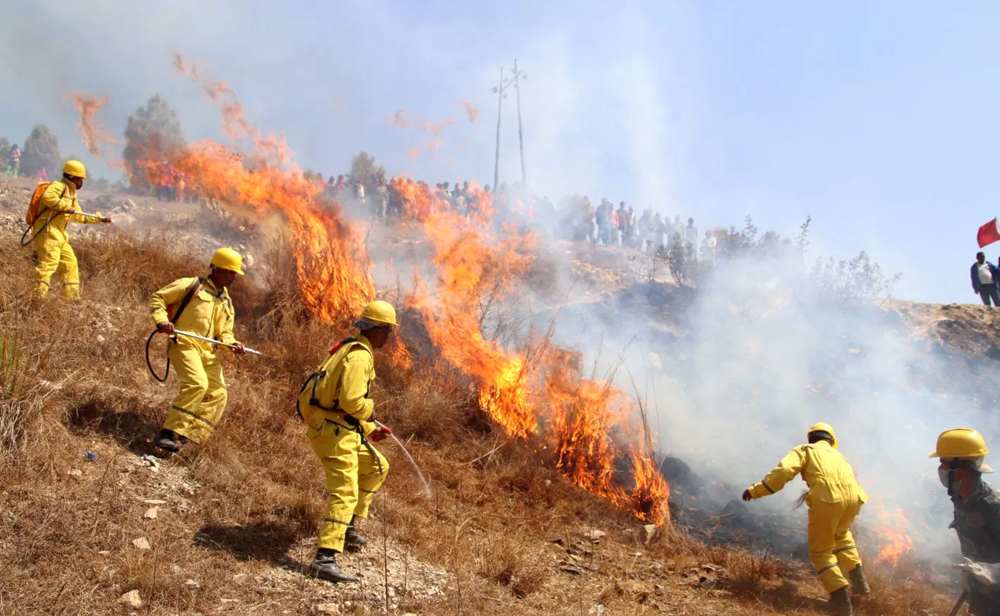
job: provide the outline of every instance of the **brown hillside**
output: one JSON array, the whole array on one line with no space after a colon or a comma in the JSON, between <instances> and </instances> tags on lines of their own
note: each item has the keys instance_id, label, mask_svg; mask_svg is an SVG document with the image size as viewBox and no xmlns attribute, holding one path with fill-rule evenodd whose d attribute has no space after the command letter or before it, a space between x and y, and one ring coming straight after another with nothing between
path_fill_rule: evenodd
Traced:
<instances>
[{"instance_id":1,"label":"brown hillside","mask_svg":"<svg viewBox=\"0 0 1000 616\"><path fill-rule=\"evenodd\" d=\"M0 183L0 532L0 614L742 614L814 614L823 608L823 591L808 565L725 547L708 547L671 528L646 528L629 513L579 489L553 471L530 445L508 440L483 415L468 384L437 363L416 355L408 372L379 356L376 401L380 416L407 445L433 486L433 498L425 498L418 478L394 443L382 446L394 468L364 530L373 542L364 553L343 558L344 569L362 572L361 584L336 586L303 576L299 569L311 559L325 495L322 475L294 411L294 392L341 333L304 318L284 280L286 262L259 230L201 205L163 204L129 195L85 195L119 218L114 228L72 228L81 267L83 302L32 301L30 249L16 246L29 183ZM234 290L238 337L266 354L265 358L226 358L229 404L222 427L204 447L191 446L171 458L157 458L149 445L177 385L174 377L161 386L147 372L142 348L152 328L145 305L151 291L178 276L198 273L220 240L255 255L253 273ZM913 331L955 352L988 353L967 338L994 337L992 315L973 307L936 307L898 303L893 305ZM873 594L859 613L893 615L946 614L952 602L947 592L929 588L914 571L897 572L872 568Z\"/></svg>"}]
</instances>

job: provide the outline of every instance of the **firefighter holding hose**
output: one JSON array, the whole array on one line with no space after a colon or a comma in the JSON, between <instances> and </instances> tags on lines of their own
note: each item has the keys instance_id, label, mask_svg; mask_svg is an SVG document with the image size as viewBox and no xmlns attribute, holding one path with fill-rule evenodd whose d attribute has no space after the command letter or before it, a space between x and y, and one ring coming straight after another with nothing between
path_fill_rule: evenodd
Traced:
<instances>
[{"instance_id":1,"label":"firefighter holding hose","mask_svg":"<svg viewBox=\"0 0 1000 616\"><path fill-rule=\"evenodd\" d=\"M749 487L742 496L746 502L776 493L800 473L809 488L805 501L809 507L808 526L808 540L810 560L830 597L830 612L837 616L851 616L853 612L850 594L863 595L870 592L850 527L868 496L857 481L850 465L837 448L838 444L834 430L828 423L816 423L807 432L807 444L797 446L760 482ZM844 577L845 573L849 575L851 583Z\"/></svg>"},{"instance_id":2,"label":"firefighter holding hose","mask_svg":"<svg viewBox=\"0 0 1000 616\"><path fill-rule=\"evenodd\" d=\"M80 285L78 261L70 242L67 227L70 222L83 224L112 223L111 218L99 215L83 215L76 195L82 187L87 174L81 161L70 160L64 164L62 179L48 183L40 183L36 189L37 199L33 197L27 220L33 234L33 245L37 258L35 278L35 294L40 297L47 296L52 276L58 272L64 298L71 300L80 300Z\"/></svg>"},{"instance_id":3,"label":"firefighter holding hose","mask_svg":"<svg viewBox=\"0 0 1000 616\"><path fill-rule=\"evenodd\" d=\"M174 365L181 384L164 424L153 444L167 452L177 452L184 437L200 444L210 437L222 416L227 400L227 392L216 344L184 335L175 335L175 329L228 345L239 355L245 352L244 346L236 341L233 333L235 312L227 289L237 277L243 275L241 254L230 248L219 248L211 259L209 276L178 279L153 294L150 303L150 313L158 332L170 335L168 350L168 365Z\"/></svg>"},{"instance_id":4,"label":"firefighter holding hose","mask_svg":"<svg viewBox=\"0 0 1000 616\"><path fill-rule=\"evenodd\" d=\"M941 459L938 471L941 483L946 488L954 506L954 527L957 532L964 562L953 567L962 572L963 593L952 614L957 614L963 603L968 600L970 614L974 616L1000 616L1000 493L982 480L982 474L994 472L984 461L989 452L982 434L972 429L960 428L945 431L938 437L936 449L929 456Z\"/></svg>"},{"instance_id":5,"label":"firefighter holding hose","mask_svg":"<svg viewBox=\"0 0 1000 616\"><path fill-rule=\"evenodd\" d=\"M345 550L357 551L368 543L358 532L358 519L367 519L370 503L386 478L389 468L388 460L371 444L391 435L391 431L373 419L374 403L370 396L371 385L375 377L373 351L382 347L388 342L397 323L395 309L386 301L376 301L367 305L355 325L361 332L356 336L344 339L332 348L328 357L306 381L299 392L297 407L307 429L307 437L325 472L328 495L315 558L309 569L314 576L332 582L357 582L355 575L341 571L335 556Z\"/></svg>"}]
</instances>

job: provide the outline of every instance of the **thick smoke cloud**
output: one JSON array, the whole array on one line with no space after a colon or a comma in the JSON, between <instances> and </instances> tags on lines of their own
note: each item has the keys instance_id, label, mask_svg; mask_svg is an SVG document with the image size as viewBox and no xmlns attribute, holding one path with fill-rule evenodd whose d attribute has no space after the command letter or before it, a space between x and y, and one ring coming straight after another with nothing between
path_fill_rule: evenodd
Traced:
<instances>
[{"instance_id":1,"label":"thick smoke cloud","mask_svg":"<svg viewBox=\"0 0 1000 616\"><path fill-rule=\"evenodd\" d=\"M677 505L696 506L713 516L738 499L744 488L759 480L794 446L804 442L807 427L822 420L835 426L842 450L871 498L858 523L863 554L872 560L886 543L886 532L905 532L913 539L913 551L903 557L943 565L958 559L958 542L949 527L952 507L937 478L937 462L927 457L941 431L958 426L976 427L995 443L997 421L988 408L991 401L991 360L952 355L931 342L914 337L898 314L872 304L852 305L837 299L819 280L811 278L796 251L777 258L722 261L693 294L667 290L658 284L638 285L622 297L564 308L559 325L559 338L583 345L590 360L605 369L622 360L627 371L620 371L620 385L647 398L663 456L678 458L692 470L699 501L684 497L685 487L678 488ZM779 550L804 537L805 512L794 507L805 485L796 478L782 493L748 505L750 514L784 519L782 536L760 536L758 545L777 544Z\"/></svg>"}]
</instances>

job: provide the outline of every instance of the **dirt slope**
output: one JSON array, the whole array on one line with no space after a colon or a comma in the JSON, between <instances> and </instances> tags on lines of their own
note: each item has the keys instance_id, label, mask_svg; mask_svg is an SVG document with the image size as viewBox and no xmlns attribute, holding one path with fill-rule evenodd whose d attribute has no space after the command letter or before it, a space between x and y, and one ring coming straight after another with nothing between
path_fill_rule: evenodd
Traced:
<instances>
[{"instance_id":1,"label":"dirt slope","mask_svg":"<svg viewBox=\"0 0 1000 616\"><path fill-rule=\"evenodd\" d=\"M505 440L478 412L475 397L444 370L417 365L409 372L395 369L381 356L376 401L432 482L433 498L426 499L415 474L392 443L384 446L394 468L365 531L373 543L363 554L344 557L345 569L362 573L361 584L335 586L303 576L299 568L310 559L324 497L322 476L292 410L292 392L340 333L302 319L266 286L278 263L261 261L246 284L233 292L239 315L237 334L265 352L263 360L226 358L231 400L222 426L211 442L166 459L156 458L149 444L177 384L158 385L147 373L141 348L151 327L145 305L150 291L177 276L197 272L220 238L254 254L265 254L259 233L206 207L111 194L94 198L121 221L114 228L78 227L72 231L82 267L84 301L70 306L59 300L30 301L30 252L15 245L29 183L0 186L0 456L0 614L746 614L812 614L822 607L823 593L808 565L701 544L668 528L655 530L550 472L530 446ZM947 614L949 596L924 586L916 573L873 570L875 592L860 614ZM959 307L958 326L943 326L932 308L894 305L913 330L930 337L959 326L990 331L974 307ZM962 343L943 337L940 344L959 353Z\"/></svg>"}]
</instances>

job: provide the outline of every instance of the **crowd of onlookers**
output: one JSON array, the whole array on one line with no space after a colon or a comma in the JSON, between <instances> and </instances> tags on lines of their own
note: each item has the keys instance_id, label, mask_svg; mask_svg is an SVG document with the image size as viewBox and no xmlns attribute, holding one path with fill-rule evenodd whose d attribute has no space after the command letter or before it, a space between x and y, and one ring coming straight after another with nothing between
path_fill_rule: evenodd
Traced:
<instances>
[{"instance_id":1,"label":"crowd of onlookers","mask_svg":"<svg viewBox=\"0 0 1000 616\"><path fill-rule=\"evenodd\" d=\"M325 182L327 194L356 215L368 217L377 222L390 221L410 214L414 218L422 218L421 208L429 206L428 196L433 196L436 204L444 203L453 212L470 218L489 204L496 229L507 226L589 243L599 246L614 246L630 248L652 254L665 253L676 247L682 249L687 259L715 261L717 250L717 239L709 229L700 235L692 217L685 224L679 215L670 218L648 207L640 213L623 201L617 206L604 198L595 209L587 197L573 196L561 200L558 209L547 196L538 196L518 183L511 186L503 182L494 192L489 185L482 187L467 181L438 183L432 187L427 183L400 176L375 181L369 187L344 175L332 176Z\"/></svg>"},{"instance_id":2,"label":"crowd of onlookers","mask_svg":"<svg viewBox=\"0 0 1000 616\"><path fill-rule=\"evenodd\" d=\"M324 179L321 173L307 177L321 184L326 195L340 203L357 216L369 217L376 222L385 222L404 217L421 218L426 214L420 208L445 206L452 212L470 219L490 208L495 228L507 226L589 243L599 246L619 246L655 254L681 247L688 259L716 260L717 241L710 230L700 237L692 217L685 224L679 215L671 219L648 207L640 213L623 201L616 207L608 199L602 199L595 209L587 197L573 196L561 200L558 208L545 196L540 197L521 184L500 184L496 190L467 181L431 185L397 175L388 180L380 176L366 183L341 174ZM185 173L169 168L154 187L158 200L172 202L193 202L199 199L197 188L190 188ZM5 173L17 175L21 151L15 144L6 166Z\"/></svg>"}]
</instances>

